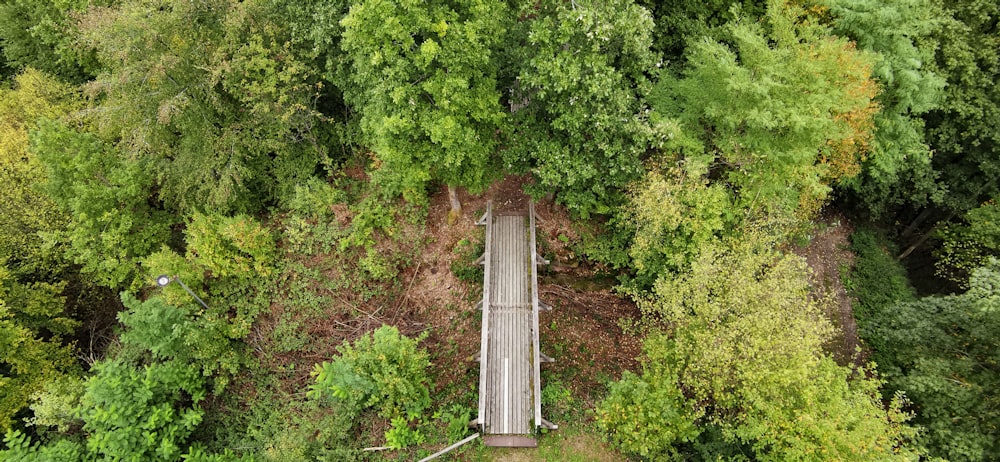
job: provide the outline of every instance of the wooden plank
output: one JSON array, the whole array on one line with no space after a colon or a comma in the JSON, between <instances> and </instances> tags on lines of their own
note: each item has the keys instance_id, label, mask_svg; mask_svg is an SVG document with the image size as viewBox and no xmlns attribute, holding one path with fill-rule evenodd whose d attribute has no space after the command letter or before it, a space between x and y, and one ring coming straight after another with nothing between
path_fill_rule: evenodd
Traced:
<instances>
[{"instance_id":1,"label":"wooden plank","mask_svg":"<svg viewBox=\"0 0 1000 462\"><path fill-rule=\"evenodd\" d=\"M491 447L532 448L537 447L537 441L533 438L520 435L504 435L502 436L484 436L484 445Z\"/></svg>"},{"instance_id":2,"label":"wooden plank","mask_svg":"<svg viewBox=\"0 0 1000 462\"><path fill-rule=\"evenodd\" d=\"M540 420L533 416L540 393L534 390L538 387L534 333L532 327L536 324L531 287L532 282L530 266L534 261L534 246L529 246L529 220L524 220L524 215L489 215L487 249L484 262L489 269L489 275L484 274L484 335L481 339L484 358L481 364L480 403L482 409L479 422L484 435L531 435Z\"/></svg>"},{"instance_id":3,"label":"wooden plank","mask_svg":"<svg viewBox=\"0 0 1000 462\"><path fill-rule=\"evenodd\" d=\"M485 424L486 400L487 396L486 391L487 376L489 372L489 346L488 342L490 307L490 293L491 271L490 257L492 236L492 202L487 200L487 209L483 217L485 228L485 245L484 256L486 254L484 270L484 281L482 307L481 354L480 363L480 391L478 413L478 421L481 426Z\"/></svg>"},{"instance_id":4,"label":"wooden plank","mask_svg":"<svg viewBox=\"0 0 1000 462\"><path fill-rule=\"evenodd\" d=\"M419 462L428 462L441 456L459 447L472 441L480 436L479 432L472 435L441 450L431 455L420 460Z\"/></svg>"},{"instance_id":5,"label":"wooden plank","mask_svg":"<svg viewBox=\"0 0 1000 462\"><path fill-rule=\"evenodd\" d=\"M534 410L534 422L537 427L542 424L541 407L540 362L539 319L539 306L537 280L537 252L535 228L535 213L533 201L529 201L529 227L531 260L530 269L532 308L532 355L534 371L534 388L533 392Z\"/></svg>"}]
</instances>

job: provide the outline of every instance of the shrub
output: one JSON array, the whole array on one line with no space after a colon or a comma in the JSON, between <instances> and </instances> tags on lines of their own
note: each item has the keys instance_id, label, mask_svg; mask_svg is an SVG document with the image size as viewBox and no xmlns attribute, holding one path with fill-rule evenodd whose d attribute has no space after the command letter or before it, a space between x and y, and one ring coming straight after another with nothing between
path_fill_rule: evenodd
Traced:
<instances>
[{"instance_id":1,"label":"shrub","mask_svg":"<svg viewBox=\"0 0 1000 462\"><path fill-rule=\"evenodd\" d=\"M96 375L87 381L85 394L81 399L81 416L85 422L84 431L88 432L87 449L110 460L177 460L191 433L201 421L203 412L197 405L205 398L204 384L199 370L195 367L175 361L150 365L140 368L118 361L108 361L95 366Z\"/></svg>"},{"instance_id":2,"label":"shrub","mask_svg":"<svg viewBox=\"0 0 1000 462\"><path fill-rule=\"evenodd\" d=\"M381 416L389 418L405 415L410 419L418 417L430 404L427 370L430 366L428 354L417 347L417 343L425 338L426 334L414 339L403 337L395 327L383 326L372 333L366 334L355 341L353 345L346 342L339 347L340 357L316 366L312 374L317 380L311 387L310 394L314 397L329 396L341 400L357 400L366 408L376 408Z\"/></svg>"},{"instance_id":3,"label":"shrub","mask_svg":"<svg viewBox=\"0 0 1000 462\"><path fill-rule=\"evenodd\" d=\"M267 276L273 273L277 247L269 230L248 216L242 215L231 217L215 215L206 215L198 213L193 216L187 228L187 241L189 253L216 277L258 275Z\"/></svg>"},{"instance_id":4,"label":"shrub","mask_svg":"<svg viewBox=\"0 0 1000 462\"><path fill-rule=\"evenodd\" d=\"M386 437L394 436L396 442L415 441L421 436L406 433L404 424L397 425L396 419L405 422L419 417L430 405L427 371L430 366L428 354L416 346L427 334L412 339L402 336L394 326L383 326L371 333L366 334L351 344L346 342L339 347L341 355L332 361L316 365L312 373L316 380L308 392L311 398L332 398L338 406L338 411L347 414L347 419L359 415L364 409L374 409L384 418L393 419L394 425Z\"/></svg>"},{"instance_id":5,"label":"shrub","mask_svg":"<svg viewBox=\"0 0 1000 462\"><path fill-rule=\"evenodd\" d=\"M861 330L862 337L877 351L882 350L879 339L870 336L870 329L895 303L915 300L915 291L910 285L904 268L891 256L892 244L872 230L863 228L855 231L851 236L851 249L855 254L855 264L846 281L847 288L855 300L853 312Z\"/></svg>"}]
</instances>

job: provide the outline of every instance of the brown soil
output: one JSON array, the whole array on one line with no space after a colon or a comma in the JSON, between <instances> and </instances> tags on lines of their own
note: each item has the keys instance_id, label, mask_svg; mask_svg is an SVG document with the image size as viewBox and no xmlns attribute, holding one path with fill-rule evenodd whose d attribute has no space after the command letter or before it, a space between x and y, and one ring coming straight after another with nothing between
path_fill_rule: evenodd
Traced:
<instances>
[{"instance_id":1,"label":"brown soil","mask_svg":"<svg viewBox=\"0 0 1000 462\"><path fill-rule=\"evenodd\" d=\"M807 246L794 249L795 253L805 258L812 271L811 282L819 300L823 301L824 311L837 329L835 336L825 347L840 365L854 364L862 367L867 361L858 337L858 328L852 310L852 300L841 279L841 271L852 267L854 263L854 255L849 249L849 238L854 229L844 216L836 214L822 217L816 224L818 229Z\"/></svg>"},{"instance_id":2,"label":"brown soil","mask_svg":"<svg viewBox=\"0 0 1000 462\"><path fill-rule=\"evenodd\" d=\"M566 381L565 385L573 392L573 396L583 401L589 410L603 395L607 381L619 379L624 370L638 370L638 358L641 354L642 338L623 331L621 324L639 320L640 314L635 304L606 290L596 291L583 291L554 284L546 284L539 287L540 298L553 307L552 311L540 315L540 338L542 351L555 359L555 364L544 365Z\"/></svg>"}]
</instances>

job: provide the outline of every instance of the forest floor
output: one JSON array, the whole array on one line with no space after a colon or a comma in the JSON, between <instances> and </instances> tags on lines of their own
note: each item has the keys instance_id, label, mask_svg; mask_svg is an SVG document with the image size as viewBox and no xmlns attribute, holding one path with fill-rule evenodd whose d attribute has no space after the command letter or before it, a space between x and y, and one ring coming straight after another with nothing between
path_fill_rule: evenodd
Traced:
<instances>
[{"instance_id":1,"label":"forest floor","mask_svg":"<svg viewBox=\"0 0 1000 462\"><path fill-rule=\"evenodd\" d=\"M528 197L522 193L523 177L508 177L476 196L459 191L464 211L449 224L449 201L445 187L431 194L425 219L411 221L401 216L392 234L378 239L373 250L399 272L384 280L366 281L359 256L336 251L336 232L330 239L334 246L290 262L283 277L288 293L256 324L250 340L262 367L261 377L273 377L272 386L255 379L241 380L236 387L243 399L253 399L265 386L277 401L298 400L314 379L309 374L315 364L335 358L338 346L384 324L392 325L408 336L428 335L419 345L429 352L432 406L423 427L429 439L419 448L382 456L390 458L414 456L416 451L440 449L446 445L447 415L474 415L478 398L478 364L469 360L480 348L480 312L474 308L482 292L482 271L474 262L482 248L484 228L474 225L492 199L494 212L528 212ZM604 396L608 384L619 378L624 370L637 370L642 339L623 331L622 325L635 324L641 314L633 302L612 292L615 279L581 262L575 252L581 236L564 208L543 200L536 204L538 249L552 264L539 270L539 297L554 309L540 315L541 350L558 361L542 366L542 412L548 420L566 428L567 432L540 436L540 459L530 459L474 444L456 453L458 460L557 460L543 454L573 451L587 460L622 460L590 430L589 410ZM377 416L361 421L359 447L382 446L389 421ZM337 205L333 214L340 230L347 229L352 211Z\"/></svg>"},{"instance_id":2,"label":"forest floor","mask_svg":"<svg viewBox=\"0 0 1000 462\"><path fill-rule=\"evenodd\" d=\"M595 456L590 460L618 460L595 438L580 430L590 418L581 409L591 409L603 396L608 382L618 379L624 370L636 370L641 349L641 339L624 333L620 321L637 320L640 314L634 303L613 293L610 285L593 269L579 263L573 248L579 236L565 209L543 200L536 204L538 251L553 264L539 270L539 298L554 309L540 315L540 338L542 351L556 359L556 363L543 366L543 413L547 419L561 425L571 424L575 429L571 438L556 437L551 443L591 447L581 453ZM430 350L437 397L442 407L451 401L474 408L478 390L478 365L467 359L480 349L480 312L474 308L482 292L482 281L461 280L452 269L456 265L471 265L469 255L462 255L462 249L479 249L485 229L474 224L486 209L486 200L492 200L494 213L528 211L528 198L521 191L522 177L507 177L476 197L460 193L464 213L452 224L447 223L449 204L445 188L432 195L426 224L427 242L416 265L404 273L403 279L409 281L404 302L430 330L430 337L422 344ZM498 460L536 460L497 453ZM560 419L579 420L567 423Z\"/></svg>"},{"instance_id":3,"label":"forest floor","mask_svg":"<svg viewBox=\"0 0 1000 462\"><path fill-rule=\"evenodd\" d=\"M858 335L858 327L853 314L852 307L853 301L843 282L843 277L854 265L854 255L851 251L849 238L854 229L845 217L835 213L831 213L820 217L814 224L815 228L808 245L795 247L792 251L805 258L812 272L811 283L825 313L837 329L835 336L825 347L839 364L864 366L867 361L867 356L862 348Z\"/></svg>"}]
</instances>

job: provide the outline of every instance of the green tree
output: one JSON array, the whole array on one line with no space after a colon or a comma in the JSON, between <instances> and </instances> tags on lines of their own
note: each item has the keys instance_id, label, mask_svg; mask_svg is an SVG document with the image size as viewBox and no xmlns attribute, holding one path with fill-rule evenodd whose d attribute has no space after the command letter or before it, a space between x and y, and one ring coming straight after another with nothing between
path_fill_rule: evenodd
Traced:
<instances>
[{"instance_id":1,"label":"green tree","mask_svg":"<svg viewBox=\"0 0 1000 462\"><path fill-rule=\"evenodd\" d=\"M937 107L943 96L944 79L932 70L936 42L931 38L940 26L942 13L937 5L928 0L897 0L876 2L867 0L825 0L818 3L830 9L834 33L853 39L859 48L876 54L871 76L879 83L880 91L876 98L880 109L874 120L874 133L870 153L863 161L863 173L849 183L870 213L877 215L905 202L922 205L940 196L931 164L931 152L924 138L924 122L920 116Z\"/></svg>"},{"instance_id":2,"label":"green tree","mask_svg":"<svg viewBox=\"0 0 1000 462\"><path fill-rule=\"evenodd\" d=\"M143 366L137 366L121 360L100 361L92 367L93 376L86 380L73 414L83 422L82 433L72 437L58 437L43 444L33 442L21 432L7 432L4 441L6 449L0 451L0 460L35 461L87 461L94 460L145 461L149 460L222 462L254 460L249 456L238 457L229 449L217 454L208 453L200 444L189 442L205 415L200 403L205 399L204 380L197 367L177 361L156 362Z\"/></svg>"},{"instance_id":3,"label":"green tree","mask_svg":"<svg viewBox=\"0 0 1000 462\"><path fill-rule=\"evenodd\" d=\"M931 455L952 460L996 460L1000 450L1000 403L995 392L1000 385L1000 374L996 357L1000 344L1000 264L992 259L988 265L973 272L968 284L969 290L961 295L934 296L888 306L862 334L880 340L881 349L875 351L875 356L887 380L886 386L888 391L902 390L912 402L915 415L913 423L924 427L917 440L927 447Z\"/></svg>"},{"instance_id":4,"label":"green tree","mask_svg":"<svg viewBox=\"0 0 1000 462\"><path fill-rule=\"evenodd\" d=\"M151 253L169 237L171 218L164 211L155 207L148 199L154 180L151 165L141 159L125 159L95 135L77 131L60 122L42 121L37 131L32 134L32 151L46 167L45 193L70 216L71 224L67 229L49 231L45 238L53 243L66 243L66 255L100 283L109 287L119 287L133 283L139 259Z\"/></svg>"},{"instance_id":5,"label":"green tree","mask_svg":"<svg viewBox=\"0 0 1000 462\"><path fill-rule=\"evenodd\" d=\"M837 365L821 348L834 330L810 292L807 268L803 259L771 250L772 242L759 232L750 232L738 241L729 241L723 246L705 246L687 274L672 278L666 275L657 281L652 297L641 302L642 311L669 326L664 333L654 333L646 339L642 375L627 374L597 409L597 421L624 450L654 458L680 450L709 459L752 454L752 460L878 460L915 458L901 446L913 432L901 424L906 418L896 402L884 409L877 379L866 378L866 373Z\"/></svg>"},{"instance_id":6,"label":"green tree","mask_svg":"<svg viewBox=\"0 0 1000 462\"><path fill-rule=\"evenodd\" d=\"M45 166L29 148L29 131L36 129L38 120L42 118L55 119L62 118L81 106L72 88L37 70L27 69L14 78L12 88L0 88L0 184L5 185L0 190L0 249L0 261L4 261L18 275L28 276L36 280L60 271L62 265L58 255L46 251L39 233L64 230L68 223L68 216L37 187L47 179Z\"/></svg>"},{"instance_id":7,"label":"green tree","mask_svg":"<svg viewBox=\"0 0 1000 462\"><path fill-rule=\"evenodd\" d=\"M687 65L678 78L664 73L651 100L659 118L678 121L681 131L663 146L668 152L680 154L687 170L720 178L732 186L735 206L763 215L811 218L824 202L833 184L858 174L860 160L868 151L876 105L873 100L877 87L870 77L872 55L856 50L849 41L831 36L829 29L816 24L805 11L779 1L768 2L767 16L759 23L744 17L729 23L723 29L728 44L709 38L690 45Z\"/></svg>"},{"instance_id":8,"label":"green tree","mask_svg":"<svg viewBox=\"0 0 1000 462\"><path fill-rule=\"evenodd\" d=\"M81 399L81 413L87 438L86 444L89 451L107 459L136 461L145 460L178 460L187 445L188 438L200 422L204 413L199 404L205 397L203 380L197 368L177 361L152 364L138 368L129 364L113 360L94 365L95 375L87 381L85 393Z\"/></svg>"},{"instance_id":9,"label":"green tree","mask_svg":"<svg viewBox=\"0 0 1000 462\"><path fill-rule=\"evenodd\" d=\"M0 432L10 429L16 415L25 409L32 394L41 391L47 382L54 381L64 374L76 372L77 366L72 346L63 344L63 337L72 333L78 323L64 314L65 300L60 296L63 286L44 283L21 284L12 277L5 266L0 266Z\"/></svg>"},{"instance_id":10,"label":"green tree","mask_svg":"<svg viewBox=\"0 0 1000 462\"><path fill-rule=\"evenodd\" d=\"M256 211L292 192L295 184L310 177L327 159L325 146L327 125L314 110L317 84L316 77L302 57L303 51L277 19L282 18L279 4L262 1L238 2L230 0L195 2L144 1L134 0L112 8L93 7L81 18L80 44L96 49L104 70L87 87L93 102L89 119L103 139L113 141L119 158L144 163L156 186L146 191L168 209L189 213L197 210L227 213Z\"/></svg>"},{"instance_id":11,"label":"green tree","mask_svg":"<svg viewBox=\"0 0 1000 462\"><path fill-rule=\"evenodd\" d=\"M504 3L497 0L470 0L406 2L366 0L354 5L341 23L344 28L342 46L350 65L350 83L344 88L348 100L361 115L361 127L375 154L374 179L389 195L401 194L409 201L423 201L427 183L432 180L443 181L452 191L452 217L460 210L453 188L460 185L475 191L485 188L494 171L494 152L497 146L496 132L504 121L496 79L496 64L493 58L508 13Z\"/></svg>"},{"instance_id":12,"label":"green tree","mask_svg":"<svg viewBox=\"0 0 1000 462\"><path fill-rule=\"evenodd\" d=\"M518 2L517 21L510 34L508 54L505 58L514 74L508 99L512 113L513 125L508 134L504 160L516 170L530 171L535 179L533 193L554 193L573 212L582 216L610 213L623 199L626 186L641 177L643 171L641 158L654 139L644 98L650 87L648 76L657 66L657 58L650 50L653 22L649 12L628 0L593 2L546 1Z\"/></svg>"},{"instance_id":13,"label":"green tree","mask_svg":"<svg viewBox=\"0 0 1000 462\"><path fill-rule=\"evenodd\" d=\"M663 54L665 60L679 64L683 62L683 58L688 46L701 40L705 37L714 36L718 28L742 15L755 18L763 16L767 2L756 0L737 1L733 0L708 0L696 2L680 2L668 0L641 0L637 1L652 12L656 23L656 28L653 36L655 50Z\"/></svg>"},{"instance_id":14,"label":"green tree","mask_svg":"<svg viewBox=\"0 0 1000 462\"><path fill-rule=\"evenodd\" d=\"M127 328L121 335L122 344L133 349L122 356L140 362L149 356L160 361L173 361L200 370L202 375L212 378L215 392L223 391L230 380L246 362L245 345L240 342L249 332L249 327L253 319L245 317L242 313L229 314L227 305L221 302L205 310L188 296L183 304L171 305L163 297L152 297L142 302L128 294L122 293L122 302L128 309L118 314L118 318Z\"/></svg>"},{"instance_id":15,"label":"green tree","mask_svg":"<svg viewBox=\"0 0 1000 462\"><path fill-rule=\"evenodd\" d=\"M90 4L107 4L110 0L87 1L82 0L5 0L0 3L0 40L3 44L2 53L7 65L19 71L29 68L40 69L68 80L78 82L85 80L96 68L97 63L92 50L77 47L74 42L75 24L74 15L80 13Z\"/></svg>"},{"instance_id":16,"label":"green tree","mask_svg":"<svg viewBox=\"0 0 1000 462\"><path fill-rule=\"evenodd\" d=\"M338 348L340 355L336 360L316 365L312 375L317 379L309 392L315 397L328 397L360 403L364 407L375 407L384 418L405 416L411 419L418 417L430 404L428 385L429 380L426 374L429 363L428 354L416 346L424 337L413 339L402 336L394 326L383 326L373 332L365 334L352 344L345 342Z\"/></svg>"},{"instance_id":17,"label":"green tree","mask_svg":"<svg viewBox=\"0 0 1000 462\"><path fill-rule=\"evenodd\" d=\"M316 382L310 386L309 396L314 399L332 399L340 418L353 422L364 409L375 409L381 417L392 420L394 427L385 433L388 440L398 442L393 446L403 446L417 442L422 438L420 434L407 431L406 423L419 417L431 404L427 370L430 366L428 354L417 345L426 335L412 339L402 335L393 326L384 326L364 335L351 344L345 341L339 348L340 356L331 361L316 365L312 373Z\"/></svg>"},{"instance_id":18,"label":"green tree","mask_svg":"<svg viewBox=\"0 0 1000 462\"><path fill-rule=\"evenodd\" d=\"M940 206L950 213L961 213L976 207L986 200L997 195L1000 170L997 153L1000 148L1000 126L996 122L1000 117L1000 93L995 84L1000 78L1000 29L996 26L1000 17L1000 4L986 0L945 1L941 26L932 37L938 44L935 56L935 72L947 80L944 97L938 107L926 114L927 139L934 153L933 166L940 176L940 183L946 195L939 201Z\"/></svg>"},{"instance_id":19,"label":"green tree","mask_svg":"<svg viewBox=\"0 0 1000 462\"><path fill-rule=\"evenodd\" d=\"M935 264L937 274L963 286L968 282L973 270L987 265L990 259L1000 257L1000 209L995 201L991 200L978 207L971 210L964 214L962 223L950 223L941 227L935 235L941 241L940 248L935 249L934 254L937 260Z\"/></svg>"}]
</instances>

